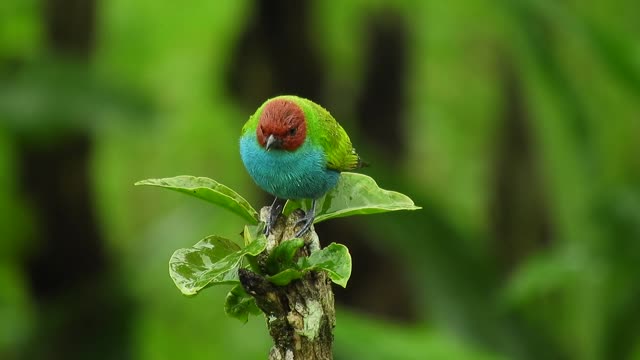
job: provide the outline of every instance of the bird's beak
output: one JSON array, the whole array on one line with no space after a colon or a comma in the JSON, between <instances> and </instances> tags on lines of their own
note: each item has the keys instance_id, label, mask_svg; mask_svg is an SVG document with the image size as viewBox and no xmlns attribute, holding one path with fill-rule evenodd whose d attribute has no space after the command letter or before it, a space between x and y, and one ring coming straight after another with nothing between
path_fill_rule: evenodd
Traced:
<instances>
[{"instance_id":1,"label":"bird's beak","mask_svg":"<svg viewBox=\"0 0 640 360\"><path fill-rule=\"evenodd\" d=\"M281 145L281 140L273 135L272 133L267 139L265 147L268 152L271 148L279 148Z\"/></svg>"}]
</instances>

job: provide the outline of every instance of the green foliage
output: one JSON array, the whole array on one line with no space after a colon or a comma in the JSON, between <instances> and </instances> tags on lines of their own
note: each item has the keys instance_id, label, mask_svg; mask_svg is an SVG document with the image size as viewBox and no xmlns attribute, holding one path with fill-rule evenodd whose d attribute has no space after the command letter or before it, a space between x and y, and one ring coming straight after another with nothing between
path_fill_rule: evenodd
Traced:
<instances>
[{"instance_id":1,"label":"green foliage","mask_svg":"<svg viewBox=\"0 0 640 360\"><path fill-rule=\"evenodd\" d=\"M169 262L170 275L178 289L185 295L194 295L208 286L231 284L236 285L226 297L225 313L246 323L249 314L255 314L255 301L242 290L237 271L242 267L250 267L255 271L260 272L254 258L265 250L267 242L263 233L264 225L254 226L258 218L257 211L241 196L231 189L211 179L191 176L178 176L172 178L143 180L134 184L155 186L190 195L222 207L249 220L252 225L245 226L243 234L245 248L241 248L231 240L215 235L208 236L191 247L176 250ZM349 251L344 245L333 243L326 247L313 252L307 257L303 256L297 257L297 253L304 245L304 239L294 238L285 240L271 251L266 262L266 278L275 285L284 286L312 271L326 271L330 279L340 286L345 287L351 274L352 263ZM410 198L402 194L379 188L373 179L361 174L345 173L338 185L321 199L322 209L319 215L324 220L334 217L341 217L358 214L369 214L400 210L413 210L418 209ZM287 206L290 211L294 203L290 202Z\"/></svg>"},{"instance_id":2,"label":"green foliage","mask_svg":"<svg viewBox=\"0 0 640 360\"><path fill-rule=\"evenodd\" d=\"M345 288L351 274L352 262L348 249L344 245L333 243L322 249L312 253L309 257L301 257L296 264L288 263L284 263L279 272L267 278L276 285L284 286L296 279L300 278L307 272L316 270L321 270L326 271L330 279L335 283ZM286 244L294 241L286 241L278 247L285 245L286 250L282 251L286 253L299 244L295 243L291 246L287 246Z\"/></svg>"},{"instance_id":3,"label":"green foliage","mask_svg":"<svg viewBox=\"0 0 640 360\"><path fill-rule=\"evenodd\" d=\"M237 269L242 266L241 261L245 255L257 255L265 249L266 243L266 238L262 235L242 250L236 244L227 239L214 235L201 240L192 247L177 250L170 259L170 275L181 292L186 295L194 295L202 289L210 285L238 283Z\"/></svg>"},{"instance_id":4,"label":"green foliage","mask_svg":"<svg viewBox=\"0 0 640 360\"><path fill-rule=\"evenodd\" d=\"M188 176L176 176L176 177L160 179L149 179L137 182L135 185L144 185L161 187L184 193L223 207L240 216L252 224L257 224L258 220L258 213L244 198L229 188L209 178Z\"/></svg>"},{"instance_id":5,"label":"green foliage","mask_svg":"<svg viewBox=\"0 0 640 360\"><path fill-rule=\"evenodd\" d=\"M577 277L578 264L573 264L565 259L561 258L557 255L542 254L533 257L516 272L512 277L504 290L503 299L506 305L514 307L521 307L536 300L549 296L554 292L575 281ZM574 262L578 262L578 259L573 259Z\"/></svg>"},{"instance_id":6,"label":"green foliage","mask_svg":"<svg viewBox=\"0 0 640 360\"><path fill-rule=\"evenodd\" d=\"M140 120L152 118L153 106L147 98L138 92L107 79L98 77L87 68L75 62L55 57L38 63L10 78L0 83L0 116L5 124L12 132L42 141L50 141L64 134L81 131L95 131L103 128L110 118L128 118Z\"/></svg>"},{"instance_id":7,"label":"green foliage","mask_svg":"<svg viewBox=\"0 0 640 360\"><path fill-rule=\"evenodd\" d=\"M294 258L298 250L304 246L304 240L300 238L296 238L284 241L274 248L269 255L266 264L266 270L269 275L274 275L289 268L293 268L297 266Z\"/></svg>"},{"instance_id":8,"label":"green foliage","mask_svg":"<svg viewBox=\"0 0 640 360\"><path fill-rule=\"evenodd\" d=\"M310 269L321 269L326 271L333 282L345 288L351 273L351 258L347 248L344 245L333 243L319 251L313 253L307 258L303 258L301 267L303 270Z\"/></svg>"},{"instance_id":9,"label":"green foliage","mask_svg":"<svg viewBox=\"0 0 640 360\"><path fill-rule=\"evenodd\" d=\"M381 189L371 177L359 173L343 172L335 188L317 201L315 223L330 219L355 215L363 215L402 210L414 210L421 209L407 196L398 192ZM288 214L296 208L301 208L306 211L311 207L311 200L301 202L289 200L285 206L284 213Z\"/></svg>"},{"instance_id":10,"label":"green foliage","mask_svg":"<svg viewBox=\"0 0 640 360\"><path fill-rule=\"evenodd\" d=\"M512 358L494 355L486 349L479 349L452 336L445 332L439 332L424 326L402 325L395 322L382 320L375 320L362 314L338 311L339 324L336 328L335 345L335 351L347 359L385 360L390 359L417 360L430 359L447 360L451 359L460 360L504 360Z\"/></svg>"},{"instance_id":11,"label":"green foliage","mask_svg":"<svg viewBox=\"0 0 640 360\"><path fill-rule=\"evenodd\" d=\"M237 319L245 323L248 321L249 315L259 315L262 311L256 306L255 299L245 292L242 285L238 284L232 288L226 297L224 307L225 313L229 316Z\"/></svg>"}]
</instances>

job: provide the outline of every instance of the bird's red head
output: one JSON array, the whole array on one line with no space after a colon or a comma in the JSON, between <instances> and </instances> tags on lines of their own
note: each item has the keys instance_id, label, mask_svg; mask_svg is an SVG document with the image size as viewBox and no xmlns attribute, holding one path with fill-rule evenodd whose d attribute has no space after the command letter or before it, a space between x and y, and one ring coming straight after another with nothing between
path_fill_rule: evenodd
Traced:
<instances>
[{"instance_id":1,"label":"bird's red head","mask_svg":"<svg viewBox=\"0 0 640 360\"><path fill-rule=\"evenodd\" d=\"M306 123L304 114L301 108L293 101L282 99L276 99L266 103L260 116L256 132L258 141L261 146L268 150L275 149L282 149L291 151L296 149L303 144L306 137Z\"/></svg>"}]
</instances>

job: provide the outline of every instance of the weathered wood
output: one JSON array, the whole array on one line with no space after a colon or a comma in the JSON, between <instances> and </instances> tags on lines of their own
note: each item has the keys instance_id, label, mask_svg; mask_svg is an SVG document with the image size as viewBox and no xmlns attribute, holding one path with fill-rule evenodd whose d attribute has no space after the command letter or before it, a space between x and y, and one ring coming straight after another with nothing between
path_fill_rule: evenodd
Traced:
<instances>
[{"instance_id":1,"label":"weathered wood","mask_svg":"<svg viewBox=\"0 0 640 360\"><path fill-rule=\"evenodd\" d=\"M277 286L271 283L263 276L247 269L242 269L239 273L241 282L246 292L254 297L259 308L265 313L268 329L274 343L269 354L269 360L323 360L332 359L333 328L335 327L335 315L334 298L331 286L331 282L326 273L313 271L285 286ZM266 251L258 257L258 263L263 273L266 273L266 259L276 246L295 237L295 232L299 227L296 223L304 214L301 210L297 210L287 217L281 216L268 238ZM319 239L313 228L303 236L305 244L298 252L297 256L307 256L311 253L320 249ZM263 207L260 214L263 221L268 217L269 207Z\"/></svg>"}]
</instances>

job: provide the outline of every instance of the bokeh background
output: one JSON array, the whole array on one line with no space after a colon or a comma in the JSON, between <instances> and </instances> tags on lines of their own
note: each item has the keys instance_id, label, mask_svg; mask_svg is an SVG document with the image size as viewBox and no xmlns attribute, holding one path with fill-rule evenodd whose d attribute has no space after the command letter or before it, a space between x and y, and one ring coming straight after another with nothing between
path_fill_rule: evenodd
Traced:
<instances>
[{"instance_id":1,"label":"bokeh background","mask_svg":"<svg viewBox=\"0 0 640 360\"><path fill-rule=\"evenodd\" d=\"M253 318L246 324L225 317L222 306L227 289L210 288L193 298L182 297L168 276L168 260L175 249L189 246L213 232L238 240L243 221L227 212L179 194L132 186L136 180L185 174L211 177L237 190L258 207L270 202L245 173L237 152L240 127L265 99L284 92L308 97L327 107L349 132L361 155L373 165L363 172L376 178L382 187L408 193L424 210L335 220L317 226L322 242L344 242L351 250L355 265L348 289L335 288L339 310L335 344L335 359L640 359L640 1L475 0L431 1L307 0L161 1L141 0L3 0L0 7L0 359L264 359L271 344L262 318Z\"/></svg>"}]
</instances>

